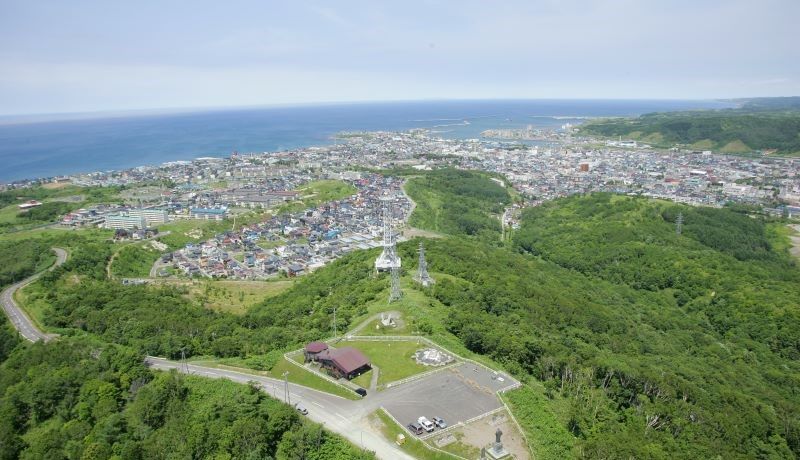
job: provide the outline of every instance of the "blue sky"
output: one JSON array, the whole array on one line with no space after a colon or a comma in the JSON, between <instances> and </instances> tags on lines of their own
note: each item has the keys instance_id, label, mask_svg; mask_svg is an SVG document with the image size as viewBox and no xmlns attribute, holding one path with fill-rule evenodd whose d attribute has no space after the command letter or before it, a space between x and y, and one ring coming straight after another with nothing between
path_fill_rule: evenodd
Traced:
<instances>
[{"instance_id":1,"label":"blue sky","mask_svg":"<svg viewBox=\"0 0 800 460\"><path fill-rule=\"evenodd\" d=\"M208 107L346 101L429 99L531 98L719 98L759 96L800 95L800 39L795 25L800 13L799 0L671 0L476 1L328 2L302 1L96 1L0 0L0 114L18 114L125 110L170 107Z\"/></svg>"}]
</instances>

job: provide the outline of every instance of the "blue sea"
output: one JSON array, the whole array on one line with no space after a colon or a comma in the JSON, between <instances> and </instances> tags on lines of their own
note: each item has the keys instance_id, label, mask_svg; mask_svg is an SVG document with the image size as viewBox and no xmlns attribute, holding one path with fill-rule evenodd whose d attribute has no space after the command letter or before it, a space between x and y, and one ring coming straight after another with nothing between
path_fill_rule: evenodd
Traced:
<instances>
[{"instance_id":1,"label":"blue sea","mask_svg":"<svg viewBox=\"0 0 800 460\"><path fill-rule=\"evenodd\" d=\"M493 100L489 101L436 101L336 104L233 109L143 115L134 113L126 115L82 117L52 121L17 121L8 117L0 121L0 182L86 172L116 170L208 156L222 157L234 152L267 152L334 143L332 136L341 131L407 130L414 128L427 128L443 138L478 138L481 131L492 128L557 127L567 122L576 123L587 117L610 116L633 116L651 112L727 107L731 105L718 101L643 100Z\"/></svg>"}]
</instances>

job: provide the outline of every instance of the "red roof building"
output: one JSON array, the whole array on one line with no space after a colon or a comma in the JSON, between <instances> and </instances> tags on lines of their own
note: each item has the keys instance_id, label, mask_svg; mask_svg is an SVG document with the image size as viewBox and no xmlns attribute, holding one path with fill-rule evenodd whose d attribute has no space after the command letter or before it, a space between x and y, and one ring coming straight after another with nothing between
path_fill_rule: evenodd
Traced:
<instances>
[{"instance_id":1,"label":"red roof building","mask_svg":"<svg viewBox=\"0 0 800 460\"><path fill-rule=\"evenodd\" d=\"M349 380L371 369L371 364L369 360L360 350L350 347L345 347L336 349L325 349L315 354L314 360L319 362L322 368L327 370L334 378L345 378Z\"/></svg>"}]
</instances>

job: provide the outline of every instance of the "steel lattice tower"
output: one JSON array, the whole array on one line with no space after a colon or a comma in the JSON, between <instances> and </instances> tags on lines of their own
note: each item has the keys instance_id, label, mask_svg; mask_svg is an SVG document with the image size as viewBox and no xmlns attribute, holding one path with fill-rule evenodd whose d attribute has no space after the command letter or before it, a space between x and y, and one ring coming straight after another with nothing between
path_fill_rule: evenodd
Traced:
<instances>
[{"instance_id":1,"label":"steel lattice tower","mask_svg":"<svg viewBox=\"0 0 800 460\"><path fill-rule=\"evenodd\" d=\"M376 271L386 271L401 267L401 263L400 257L396 253L394 234L392 227L392 203L393 197L389 196L380 197L382 204L383 226L383 250L379 257L376 259L375 264Z\"/></svg>"},{"instance_id":2,"label":"steel lattice tower","mask_svg":"<svg viewBox=\"0 0 800 460\"><path fill-rule=\"evenodd\" d=\"M683 221L683 217L682 213L679 213L676 219L676 234L681 236L682 230Z\"/></svg>"},{"instance_id":3,"label":"steel lattice tower","mask_svg":"<svg viewBox=\"0 0 800 460\"><path fill-rule=\"evenodd\" d=\"M391 287L389 299L389 303L399 300L402 296L402 292L400 287L400 283L399 274L400 270L399 267L392 267L391 272Z\"/></svg>"},{"instance_id":4,"label":"steel lattice tower","mask_svg":"<svg viewBox=\"0 0 800 460\"><path fill-rule=\"evenodd\" d=\"M424 247L422 242L420 242L418 251L419 255L418 268L417 273L414 278L415 281L421 284L425 287L427 287L435 282L430 276L427 269L427 263L425 257L425 252Z\"/></svg>"}]
</instances>

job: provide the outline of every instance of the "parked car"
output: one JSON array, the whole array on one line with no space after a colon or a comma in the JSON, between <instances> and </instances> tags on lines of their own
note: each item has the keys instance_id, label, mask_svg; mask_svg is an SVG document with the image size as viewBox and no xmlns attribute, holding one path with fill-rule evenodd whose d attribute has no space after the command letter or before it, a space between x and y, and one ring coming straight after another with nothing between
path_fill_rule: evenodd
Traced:
<instances>
[{"instance_id":1,"label":"parked car","mask_svg":"<svg viewBox=\"0 0 800 460\"><path fill-rule=\"evenodd\" d=\"M448 425L447 424L442 418L438 417L432 417L432 421L435 425L441 429L445 429Z\"/></svg>"},{"instance_id":2,"label":"parked car","mask_svg":"<svg viewBox=\"0 0 800 460\"><path fill-rule=\"evenodd\" d=\"M425 430L425 431L430 432L434 431L435 428L433 423L425 417L423 416L418 418L418 422L421 426L422 425Z\"/></svg>"},{"instance_id":3,"label":"parked car","mask_svg":"<svg viewBox=\"0 0 800 460\"><path fill-rule=\"evenodd\" d=\"M425 432L425 430L420 424L415 422L416 423L412 423L407 426L410 431L415 435L419 435Z\"/></svg>"},{"instance_id":4,"label":"parked car","mask_svg":"<svg viewBox=\"0 0 800 460\"><path fill-rule=\"evenodd\" d=\"M300 403L296 403L295 406L296 410L301 413L301 414L306 415L308 414L308 410Z\"/></svg>"},{"instance_id":5,"label":"parked car","mask_svg":"<svg viewBox=\"0 0 800 460\"><path fill-rule=\"evenodd\" d=\"M363 388L359 388L355 389L355 392L361 396L364 397L367 395L367 391Z\"/></svg>"}]
</instances>

